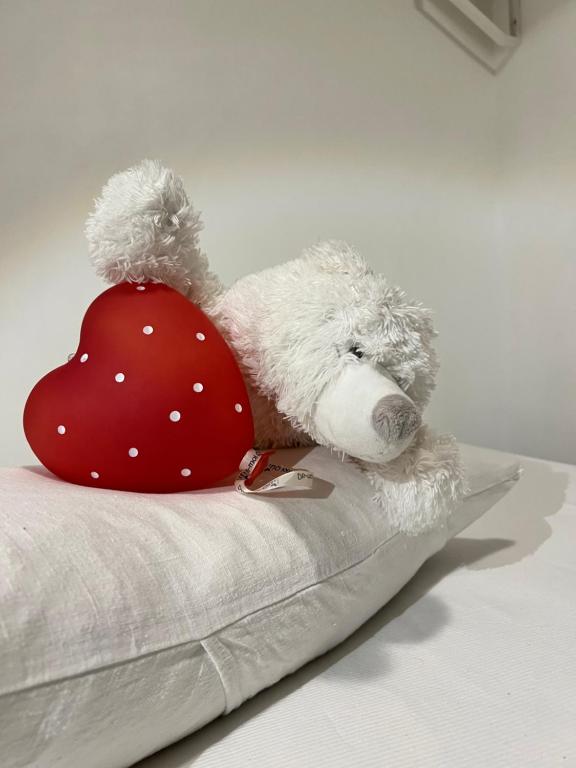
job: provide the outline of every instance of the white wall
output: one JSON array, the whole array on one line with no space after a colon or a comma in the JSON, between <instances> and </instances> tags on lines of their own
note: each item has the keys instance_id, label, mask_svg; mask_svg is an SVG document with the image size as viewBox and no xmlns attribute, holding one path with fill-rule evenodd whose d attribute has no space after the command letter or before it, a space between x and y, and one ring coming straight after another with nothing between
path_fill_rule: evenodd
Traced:
<instances>
[{"instance_id":1,"label":"white wall","mask_svg":"<svg viewBox=\"0 0 576 768\"><path fill-rule=\"evenodd\" d=\"M500 434L492 434L487 424L478 435L478 441L503 447L511 445L521 452L576 464L576 3L566 0L522 0L525 34L522 46L497 80L499 108L501 112L501 186L497 230L501 290L502 322L499 377L503 395Z\"/></svg>"},{"instance_id":2,"label":"white wall","mask_svg":"<svg viewBox=\"0 0 576 768\"><path fill-rule=\"evenodd\" d=\"M0 168L0 373L0 465L32 461L19 423L26 395L34 382L75 348L80 319L88 303L102 288L88 266L81 227L93 197L110 174L147 156L161 158L185 176L193 200L204 213L206 228L203 242L213 264L226 280L289 258L318 237L344 237L357 245L378 268L436 310L443 367L431 417L468 441L564 459L566 441L543 433L540 410L531 432L525 428L525 408L541 409L545 395L536 381L525 380L536 368L529 344L513 347L522 323L522 302L533 298L527 289L510 305L525 229L507 230L501 204L503 158L511 169L505 199L517 205L513 187L521 185L525 158L531 155L528 135L514 160L510 151L516 116L510 102L502 119L505 79L490 76L403 0L315 0L290 3L266 0L180 0L163 4L148 0L71 4L67 0L0 2ZM568 391L557 392L546 412L559 423ZM533 250L522 271L541 282L542 270ZM523 48L506 74L511 84L522 74ZM547 370L558 368L558 359L547 345ZM553 305L566 323L570 310Z\"/></svg>"}]
</instances>

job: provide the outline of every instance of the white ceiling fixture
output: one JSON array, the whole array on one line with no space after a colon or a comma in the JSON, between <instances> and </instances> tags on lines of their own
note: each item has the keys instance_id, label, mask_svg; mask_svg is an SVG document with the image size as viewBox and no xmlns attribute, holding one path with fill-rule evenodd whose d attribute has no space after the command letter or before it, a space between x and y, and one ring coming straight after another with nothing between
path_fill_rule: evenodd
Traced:
<instances>
[{"instance_id":1,"label":"white ceiling fixture","mask_svg":"<svg viewBox=\"0 0 576 768\"><path fill-rule=\"evenodd\" d=\"M472 56L493 73L497 72L510 57L520 41L520 0L415 0L418 9Z\"/></svg>"}]
</instances>

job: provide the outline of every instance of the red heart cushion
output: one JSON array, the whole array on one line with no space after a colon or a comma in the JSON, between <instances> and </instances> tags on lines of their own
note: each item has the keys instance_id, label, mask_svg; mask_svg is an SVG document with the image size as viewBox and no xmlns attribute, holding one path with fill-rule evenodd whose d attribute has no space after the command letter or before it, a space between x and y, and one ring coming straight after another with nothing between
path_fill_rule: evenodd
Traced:
<instances>
[{"instance_id":1,"label":"red heart cushion","mask_svg":"<svg viewBox=\"0 0 576 768\"><path fill-rule=\"evenodd\" d=\"M253 423L246 388L238 366L226 342L206 315L178 292L162 284L121 283L104 292L91 304L84 317L78 349L72 360L40 379L29 396L24 413L24 429L29 442L38 459L57 476L74 483L129 491L168 492L209 487L237 470L244 453L253 445Z\"/></svg>"}]
</instances>

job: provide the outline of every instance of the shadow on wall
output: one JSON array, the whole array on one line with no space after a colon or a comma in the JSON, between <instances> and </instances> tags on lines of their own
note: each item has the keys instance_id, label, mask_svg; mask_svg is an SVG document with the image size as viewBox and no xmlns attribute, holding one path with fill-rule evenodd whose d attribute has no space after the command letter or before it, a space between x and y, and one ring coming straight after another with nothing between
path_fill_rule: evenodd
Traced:
<instances>
[{"instance_id":1,"label":"shadow on wall","mask_svg":"<svg viewBox=\"0 0 576 768\"><path fill-rule=\"evenodd\" d=\"M522 0L521 7L521 28L522 34L533 34L537 27L546 22L547 18L554 14L563 7L569 4L571 0L547 0L545 3L540 0Z\"/></svg>"}]
</instances>

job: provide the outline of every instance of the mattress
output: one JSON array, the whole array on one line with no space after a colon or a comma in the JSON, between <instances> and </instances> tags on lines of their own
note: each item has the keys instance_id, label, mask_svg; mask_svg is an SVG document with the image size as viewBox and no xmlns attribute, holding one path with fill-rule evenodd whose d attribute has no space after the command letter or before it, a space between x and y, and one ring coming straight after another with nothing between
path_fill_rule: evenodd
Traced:
<instances>
[{"instance_id":1,"label":"mattress","mask_svg":"<svg viewBox=\"0 0 576 768\"><path fill-rule=\"evenodd\" d=\"M576 766L576 467L521 457L524 476L511 493L426 563L409 584L383 609L346 642L192 736L137 764L139 768L224 768L237 766L288 768L369 768L378 766L405 767L512 768ZM517 457L483 449L465 448L465 459L474 462L501 460L504 467Z\"/></svg>"}]
</instances>

